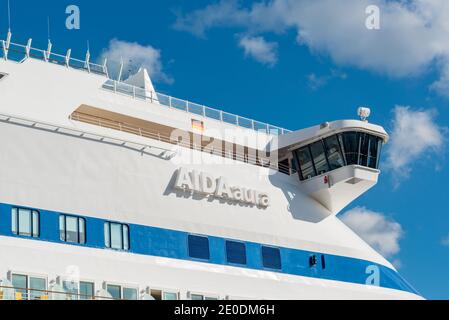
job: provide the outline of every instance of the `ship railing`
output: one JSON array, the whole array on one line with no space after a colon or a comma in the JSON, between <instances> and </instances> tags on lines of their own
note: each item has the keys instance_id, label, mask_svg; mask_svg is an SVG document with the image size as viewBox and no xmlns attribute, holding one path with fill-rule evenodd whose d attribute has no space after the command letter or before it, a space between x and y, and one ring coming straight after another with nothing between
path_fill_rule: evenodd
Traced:
<instances>
[{"instance_id":1,"label":"ship railing","mask_svg":"<svg viewBox=\"0 0 449 320\"><path fill-rule=\"evenodd\" d=\"M123 132L132 134L170 144L198 151L204 152L209 154L231 159L241 162L252 164L263 167L272 169L288 175L294 174L295 170L287 166L280 163L274 163L265 157L251 153L243 153L232 150L227 150L224 148L218 149L205 147L202 145L197 145L192 141L188 141L179 140L164 134L135 126L131 124L103 118L78 112L74 112L70 117L71 120L77 121L105 128L117 130Z\"/></svg>"},{"instance_id":2,"label":"ship railing","mask_svg":"<svg viewBox=\"0 0 449 320\"><path fill-rule=\"evenodd\" d=\"M111 79L108 69L108 61L104 59L103 64L97 64L90 61L90 54L88 50L85 59L81 60L72 58L70 48L65 55L53 53L50 44L47 50L37 49L31 46L32 40L31 38L26 45L18 44L10 41L12 34L8 34L8 40L0 40L0 57L6 60L12 60L21 63L30 58L44 61L69 68L80 70L104 76L108 79L103 86L104 89L129 96L134 98L158 103L165 106L192 114L234 125L243 128L264 132L271 135L282 135L292 132L289 130L219 110L199 104L160 93L149 92L142 88L130 85L118 80Z\"/></svg>"},{"instance_id":3,"label":"ship railing","mask_svg":"<svg viewBox=\"0 0 449 320\"><path fill-rule=\"evenodd\" d=\"M103 88L114 92L130 96L136 99L145 100L165 106L174 109L186 112L190 114L218 121L240 127L245 129L249 129L271 135L283 135L292 131L275 126L216 109L199 104L160 93L147 91L144 89L111 79L109 79L103 86Z\"/></svg>"},{"instance_id":4,"label":"ship railing","mask_svg":"<svg viewBox=\"0 0 449 320\"><path fill-rule=\"evenodd\" d=\"M88 295L82 294L75 292L71 292L55 290L45 290L30 288L25 288L10 286L0 286L0 300L12 300L21 301L26 300L31 301L60 300L121 300L119 299L115 299L111 297L107 297L99 295Z\"/></svg>"}]
</instances>

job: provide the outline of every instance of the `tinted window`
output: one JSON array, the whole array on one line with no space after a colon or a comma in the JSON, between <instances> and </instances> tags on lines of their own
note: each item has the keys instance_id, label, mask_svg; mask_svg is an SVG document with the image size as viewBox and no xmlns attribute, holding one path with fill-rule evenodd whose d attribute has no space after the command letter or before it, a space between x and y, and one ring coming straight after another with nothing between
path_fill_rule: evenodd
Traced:
<instances>
[{"instance_id":1,"label":"tinted window","mask_svg":"<svg viewBox=\"0 0 449 320\"><path fill-rule=\"evenodd\" d=\"M210 258L209 243L208 237L204 237L189 235L188 238L188 244L189 256L192 258L200 259L205 260L209 260Z\"/></svg>"},{"instance_id":2,"label":"tinted window","mask_svg":"<svg viewBox=\"0 0 449 320\"><path fill-rule=\"evenodd\" d=\"M80 300L89 300L93 299L94 293L94 283L86 282L80 282L80 291L79 289L80 296Z\"/></svg>"},{"instance_id":3,"label":"tinted window","mask_svg":"<svg viewBox=\"0 0 449 320\"><path fill-rule=\"evenodd\" d=\"M330 170L334 170L343 167L345 164L343 156L341 150L339 141L337 137L338 136L333 136L326 139L325 138L325 143L327 155L329 162Z\"/></svg>"},{"instance_id":4,"label":"tinted window","mask_svg":"<svg viewBox=\"0 0 449 320\"><path fill-rule=\"evenodd\" d=\"M281 263L280 250L276 248L268 247L262 247L262 255L263 265L265 268L281 270Z\"/></svg>"},{"instance_id":5,"label":"tinted window","mask_svg":"<svg viewBox=\"0 0 449 320\"><path fill-rule=\"evenodd\" d=\"M359 147L359 134L355 132L346 132L348 133L343 133L342 136L344 151L347 163L347 165L357 165L358 163Z\"/></svg>"},{"instance_id":6,"label":"tinted window","mask_svg":"<svg viewBox=\"0 0 449 320\"><path fill-rule=\"evenodd\" d=\"M361 133L359 134L360 138L360 150L359 161L359 165L367 167L370 148L370 136L364 133Z\"/></svg>"},{"instance_id":7,"label":"tinted window","mask_svg":"<svg viewBox=\"0 0 449 320\"><path fill-rule=\"evenodd\" d=\"M375 169L379 168L380 153L382 146L382 140L379 138L374 136L370 136L369 156L368 161L368 167Z\"/></svg>"},{"instance_id":8,"label":"tinted window","mask_svg":"<svg viewBox=\"0 0 449 320\"><path fill-rule=\"evenodd\" d=\"M310 146L312 156L316 171L318 175L324 174L325 173L329 171L329 167L327 161L324 148L323 143L322 141L318 141Z\"/></svg>"},{"instance_id":9,"label":"tinted window","mask_svg":"<svg viewBox=\"0 0 449 320\"><path fill-rule=\"evenodd\" d=\"M123 296L124 300L137 300L137 289L133 288L123 288Z\"/></svg>"},{"instance_id":10,"label":"tinted window","mask_svg":"<svg viewBox=\"0 0 449 320\"><path fill-rule=\"evenodd\" d=\"M315 176L317 176L316 175L311 156L309 147L305 147L297 151L297 157L300 168L302 179L309 179Z\"/></svg>"},{"instance_id":11,"label":"tinted window","mask_svg":"<svg viewBox=\"0 0 449 320\"><path fill-rule=\"evenodd\" d=\"M121 299L121 288L120 286L112 285L107 285L107 289L108 293L112 296L113 299L117 300Z\"/></svg>"},{"instance_id":12,"label":"tinted window","mask_svg":"<svg viewBox=\"0 0 449 320\"><path fill-rule=\"evenodd\" d=\"M13 274L12 277L12 285L15 289L15 291L22 294L22 295L26 295L27 293L28 284L27 277L28 276L24 275ZM22 297L25 298L27 297Z\"/></svg>"},{"instance_id":13,"label":"tinted window","mask_svg":"<svg viewBox=\"0 0 449 320\"><path fill-rule=\"evenodd\" d=\"M231 241L226 241L226 247L227 261L230 263L244 265L247 263L246 252L246 247L244 243L237 242Z\"/></svg>"}]
</instances>

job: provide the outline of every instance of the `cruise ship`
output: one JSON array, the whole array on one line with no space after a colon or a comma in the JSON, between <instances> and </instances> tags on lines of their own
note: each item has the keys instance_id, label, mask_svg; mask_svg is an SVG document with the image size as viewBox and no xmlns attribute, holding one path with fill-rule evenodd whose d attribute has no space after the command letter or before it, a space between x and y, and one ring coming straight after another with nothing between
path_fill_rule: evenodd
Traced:
<instances>
[{"instance_id":1,"label":"cruise ship","mask_svg":"<svg viewBox=\"0 0 449 320\"><path fill-rule=\"evenodd\" d=\"M110 62L95 63L88 52L83 59L72 58L70 49L64 54L54 54L50 41L47 49L34 49L31 38L26 44L14 43L11 32L0 44L0 133L2 144L0 159L0 300L248 300L353 299L396 300L422 299L421 295L399 275L395 267L340 221L337 215L353 201L376 185L380 174L379 165L382 146L389 140L383 127L367 122L367 110L361 109L360 118L320 123L313 127L292 131L159 93L155 90L148 71L142 68L130 75L123 74L123 63L117 77L111 76Z\"/></svg>"}]
</instances>

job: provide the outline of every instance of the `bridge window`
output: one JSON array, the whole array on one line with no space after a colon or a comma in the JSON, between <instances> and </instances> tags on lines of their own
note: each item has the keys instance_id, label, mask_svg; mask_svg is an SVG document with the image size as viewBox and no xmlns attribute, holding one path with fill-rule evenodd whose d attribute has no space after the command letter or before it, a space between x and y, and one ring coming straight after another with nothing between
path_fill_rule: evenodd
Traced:
<instances>
[{"instance_id":1,"label":"bridge window","mask_svg":"<svg viewBox=\"0 0 449 320\"><path fill-rule=\"evenodd\" d=\"M267 247L263 246L262 249L262 254L263 266L266 268L271 269L282 270L280 251L278 248Z\"/></svg>"},{"instance_id":2,"label":"bridge window","mask_svg":"<svg viewBox=\"0 0 449 320\"><path fill-rule=\"evenodd\" d=\"M355 132L346 132L348 133L343 133L342 136L344 151L347 165L351 165L358 164L359 148L359 133Z\"/></svg>"},{"instance_id":3,"label":"bridge window","mask_svg":"<svg viewBox=\"0 0 449 320\"><path fill-rule=\"evenodd\" d=\"M85 219L71 216L61 215L60 218L60 239L65 242L72 243L84 244L86 240Z\"/></svg>"},{"instance_id":4,"label":"bridge window","mask_svg":"<svg viewBox=\"0 0 449 320\"><path fill-rule=\"evenodd\" d=\"M104 225L105 247L118 250L129 250L129 228L127 225L116 223L106 222Z\"/></svg>"},{"instance_id":5,"label":"bridge window","mask_svg":"<svg viewBox=\"0 0 449 320\"><path fill-rule=\"evenodd\" d=\"M342 167L346 165L345 164L339 141L337 136L333 136L324 140L326 148L328 161L329 161L330 170L334 170Z\"/></svg>"},{"instance_id":6,"label":"bridge window","mask_svg":"<svg viewBox=\"0 0 449 320\"><path fill-rule=\"evenodd\" d=\"M192 258L204 260L209 260L210 258L209 239L206 237L190 235L188 237L188 246L189 256Z\"/></svg>"},{"instance_id":7,"label":"bridge window","mask_svg":"<svg viewBox=\"0 0 449 320\"><path fill-rule=\"evenodd\" d=\"M312 157L310 152L310 148L308 146L306 147L301 149L296 152L298 160L301 169L300 171L302 176L304 180L312 178L317 175L313 164Z\"/></svg>"},{"instance_id":8,"label":"bridge window","mask_svg":"<svg viewBox=\"0 0 449 320\"><path fill-rule=\"evenodd\" d=\"M39 237L39 212L35 210L26 209L18 208L12 208L12 232L17 235L22 236L28 237L32 237L36 238Z\"/></svg>"},{"instance_id":9,"label":"bridge window","mask_svg":"<svg viewBox=\"0 0 449 320\"><path fill-rule=\"evenodd\" d=\"M233 241L226 241L226 246L227 262L229 263L242 265L246 265L247 261L246 252L246 247L244 243L237 242Z\"/></svg>"},{"instance_id":10,"label":"bridge window","mask_svg":"<svg viewBox=\"0 0 449 320\"><path fill-rule=\"evenodd\" d=\"M375 169L379 169L380 154L383 142L382 138L365 133L359 132L346 132L341 134L335 135L316 142L310 145L301 148L293 153L300 167L299 170L301 180L307 180L314 177L345 166L352 165L358 165Z\"/></svg>"}]
</instances>

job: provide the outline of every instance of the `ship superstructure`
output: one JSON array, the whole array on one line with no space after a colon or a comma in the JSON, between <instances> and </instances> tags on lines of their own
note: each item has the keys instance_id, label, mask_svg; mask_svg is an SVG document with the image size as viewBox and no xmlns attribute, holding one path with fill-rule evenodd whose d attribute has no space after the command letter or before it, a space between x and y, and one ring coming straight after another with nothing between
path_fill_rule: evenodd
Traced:
<instances>
[{"instance_id":1,"label":"ship superstructure","mask_svg":"<svg viewBox=\"0 0 449 320\"><path fill-rule=\"evenodd\" d=\"M3 258L0 264L0 297L7 299L359 299L420 299L419 294L401 278L394 267L356 235L336 217L339 212L378 182L381 146L389 140L383 128L365 121L351 120L328 122L307 129L291 131L162 94L156 92L147 71L143 68L124 81L111 79L107 63L93 64L88 53L85 60L72 59L70 50L64 55L32 48L32 40L26 45L13 44L10 36L0 44L0 129L2 140L0 187L0 246Z\"/></svg>"}]
</instances>

